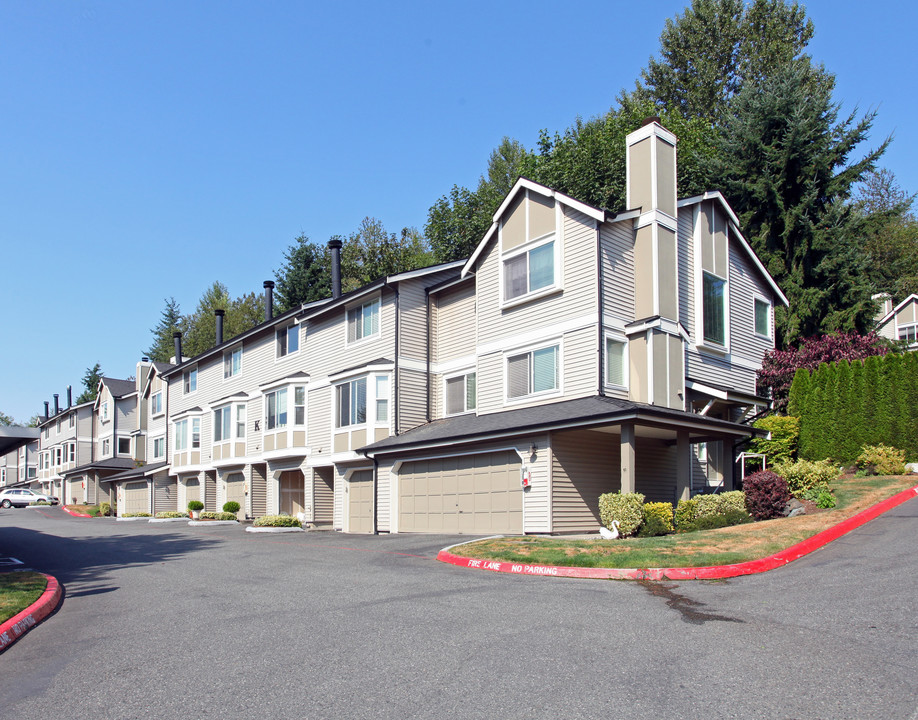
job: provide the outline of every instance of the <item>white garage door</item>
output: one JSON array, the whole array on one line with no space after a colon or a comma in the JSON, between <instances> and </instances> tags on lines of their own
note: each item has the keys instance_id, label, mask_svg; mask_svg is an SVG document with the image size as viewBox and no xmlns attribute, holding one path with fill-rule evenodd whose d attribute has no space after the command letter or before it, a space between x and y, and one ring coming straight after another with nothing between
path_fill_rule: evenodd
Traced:
<instances>
[{"instance_id":1,"label":"white garage door","mask_svg":"<svg viewBox=\"0 0 918 720\"><path fill-rule=\"evenodd\" d=\"M522 489L520 483L520 458L514 451L495 452L404 463L399 471L399 532L467 533L472 534L522 534Z\"/></svg>"}]
</instances>

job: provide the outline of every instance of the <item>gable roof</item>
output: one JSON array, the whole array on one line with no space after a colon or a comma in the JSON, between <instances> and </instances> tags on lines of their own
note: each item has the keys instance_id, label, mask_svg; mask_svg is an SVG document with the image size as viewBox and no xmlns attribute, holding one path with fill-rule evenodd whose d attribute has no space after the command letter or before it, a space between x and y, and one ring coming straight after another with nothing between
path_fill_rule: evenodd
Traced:
<instances>
[{"instance_id":1,"label":"gable roof","mask_svg":"<svg viewBox=\"0 0 918 720\"><path fill-rule=\"evenodd\" d=\"M890 320L911 301L918 301L918 294L911 294L901 302L876 323L877 327L884 325Z\"/></svg>"},{"instance_id":2,"label":"gable roof","mask_svg":"<svg viewBox=\"0 0 918 720\"><path fill-rule=\"evenodd\" d=\"M108 388L114 398L119 399L135 392L135 382L130 380L123 380L114 378L104 377L100 380L100 385L103 384Z\"/></svg>"}]
</instances>

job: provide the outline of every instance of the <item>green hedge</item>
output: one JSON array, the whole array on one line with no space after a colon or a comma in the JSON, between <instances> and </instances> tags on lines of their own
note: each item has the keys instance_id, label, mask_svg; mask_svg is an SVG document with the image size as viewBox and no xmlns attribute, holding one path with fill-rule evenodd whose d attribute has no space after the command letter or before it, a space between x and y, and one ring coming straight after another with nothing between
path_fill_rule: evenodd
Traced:
<instances>
[{"instance_id":1,"label":"green hedge","mask_svg":"<svg viewBox=\"0 0 918 720\"><path fill-rule=\"evenodd\" d=\"M627 537L636 533L644 519L643 508L645 496L639 493L617 493L600 494L599 501L600 518L604 526L612 530L612 520L619 522L619 532L622 537Z\"/></svg>"},{"instance_id":2,"label":"green hedge","mask_svg":"<svg viewBox=\"0 0 918 720\"><path fill-rule=\"evenodd\" d=\"M302 527L301 523L296 517L283 515L268 515L256 519L252 524L257 527Z\"/></svg>"}]
</instances>

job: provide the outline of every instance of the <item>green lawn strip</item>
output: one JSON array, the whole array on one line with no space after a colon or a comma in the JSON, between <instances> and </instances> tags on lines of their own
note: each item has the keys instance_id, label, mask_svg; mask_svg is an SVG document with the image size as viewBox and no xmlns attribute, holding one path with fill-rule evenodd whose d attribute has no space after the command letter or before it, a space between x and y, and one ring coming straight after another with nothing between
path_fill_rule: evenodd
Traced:
<instances>
[{"instance_id":1,"label":"green lawn strip","mask_svg":"<svg viewBox=\"0 0 918 720\"><path fill-rule=\"evenodd\" d=\"M15 572L0 573L0 622L4 622L28 607L38 599L47 587L47 579L42 573L17 571Z\"/></svg>"},{"instance_id":2,"label":"green lawn strip","mask_svg":"<svg viewBox=\"0 0 918 720\"><path fill-rule=\"evenodd\" d=\"M740 563L773 555L824 530L917 483L914 476L860 478L844 477L832 484L838 502L834 510L793 518L785 518L719 529L649 538L630 538L611 541L599 539L580 540L531 536L498 538L462 545L454 550L455 554L474 558L535 565L620 568L699 567Z\"/></svg>"}]
</instances>

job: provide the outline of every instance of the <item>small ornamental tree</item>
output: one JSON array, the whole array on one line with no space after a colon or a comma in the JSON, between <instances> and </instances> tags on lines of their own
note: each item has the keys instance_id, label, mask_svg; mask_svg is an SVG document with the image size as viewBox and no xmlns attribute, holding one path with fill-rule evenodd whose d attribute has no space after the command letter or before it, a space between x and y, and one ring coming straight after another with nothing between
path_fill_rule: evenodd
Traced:
<instances>
[{"instance_id":1,"label":"small ornamental tree","mask_svg":"<svg viewBox=\"0 0 918 720\"><path fill-rule=\"evenodd\" d=\"M746 509L756 520L766 520L780 516L791 497L787 482L780 476L773 472L766 470L757 472L744 479L743 486Z\"/></svg>"},{"instance_id":2,"label":"small ornamental tree","mask_svg":"<svg viewBox=\"0 0 918 720\"><path fill-rule=\"evenodd\" d=\"M795 375L799 369L815 370L820 364L845 359L849 361L866 358L877 355L885 355L889 350L888 343L874 332L864 335L851 332L812 337L803 340L798 347L785 350L773 350L766 354L757 378L758 391L762 394L770 395L775 404L775 410L782 413L788 412L788 397Z\"/></svg>"}]
</instances>

